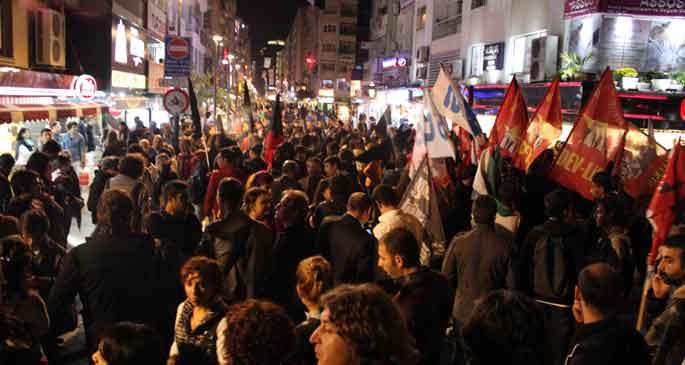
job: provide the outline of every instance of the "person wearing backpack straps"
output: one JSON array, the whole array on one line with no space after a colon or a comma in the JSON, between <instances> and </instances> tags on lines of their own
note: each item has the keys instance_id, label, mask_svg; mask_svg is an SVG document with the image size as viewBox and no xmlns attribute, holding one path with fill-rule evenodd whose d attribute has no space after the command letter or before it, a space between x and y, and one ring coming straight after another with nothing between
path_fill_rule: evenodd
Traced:
<instances>
[{"instance_id":1,"label":"person wearing backpack straps","mask_svg":"<svg viewBox=\"0 0 685 365\"><path fill-rule=\"evenodd\" d=\"M242 183L234 178L223 178L217 187L217 200L223 213L223 218L207 226L198 253L203 254L216 259L224 276L224 283L223 294L227 304L253 298L271 297L273 291L270 286L272 267L272 260L273 234L263 225L253 220L240 210L244 189Z\"/></svg>"},{"instance_id":2,"label":"person wearing backpack straps","mask_svg":"<svg viewBox=\"0 0 685 365\"><path fill-rule=\"evenodd\" d=\"M547 219L543 224L532 229L527 235L519 256L517 288L534 299L543 307L546 325L545 364L558 364L562 362L574 329L574 319L571 311L574 299L574 290L579 272L584 267L587 248L580 229L574 224L569 222L572 210L572 200L569 192L558 190L546 195L544 200Z\"/></svg>"}]
</instances>

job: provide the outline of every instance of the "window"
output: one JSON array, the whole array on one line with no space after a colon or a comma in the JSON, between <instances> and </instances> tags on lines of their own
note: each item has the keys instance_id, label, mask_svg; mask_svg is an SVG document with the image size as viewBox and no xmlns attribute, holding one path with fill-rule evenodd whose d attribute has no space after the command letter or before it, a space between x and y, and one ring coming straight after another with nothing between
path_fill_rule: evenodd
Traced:
<instances>
[{"instance_id":1,"label":"window","mask_svg":"<svg viewBox=\"0 0 685 365\"><path fill-rule=\"evenodd\" d=\"M322 63L321 66L321 71L324 72L335 72L335 64L333 63Z\"/></svg>"},{"instance_id":2,"label":"window","mask_svg":"<svg viewBox=\"0 0 685 365\"><path fill-rule=\"evenodd\" d=\"M335 33L337 30L337 28L335 24L325 24L324 27L324 32L327 33Z\"/></svg>"},{"instance_id":3,"label":"window","mask_svg":"<svg viewBox=\"0 0 685 365\"><path fill-rule=\"evenodd\" d=\"M6 0L0 2L0 56L7 57L13 57L12 36L12 9L11 5L12 1Z\"/></svg>"},{"instance_id":4,"label":"window","mask_svg":"<svg viewBox=\"0 0 685 365\"><path fill-rule=\"evenodd\" d=\"M472 0L471 5L471 9L475 9L487 5L487 0Z\"/></svg>"},{"instance_id":5,"label":"window","mask_svg":"<svg viewBox=\"0 0 685 365\"><path fill-rule=\"evenodd\" d=\"M342 54L354 54L355 52L355 43L353 42L345 41L341 41L340 43L339 52Z\"/></svg>"},{"instance_id":6,"label":"window","mask_svg":"<svg viewBox=\"0 0 685 365\"><path fill-rule=\"evenodd\" d=\"M349 17L356 18L357 14L357 9L356 4L348 3L342 3L341 6L340 15L343 17Z\"/></svg>"},{"instance_id":7,"label":"window","mask_svg":"<svg viewBox=\"0 0 685 365\"><path fill-rule=\"evenodd\" d=\"M334 43L324 43L322 46L322 51L326 53L336 53L337 51L337 45Z\"/></svg>"},{"instance_id":8,"label":"window","mask_svg":"<svg viewBox=\"0 0 685 365\"><path fill-rule=\"evenodd\" d=\"M427 13L426 6L422 6L422 7L418 9L417 16L417 30L421 30L425 28L426 23L427 19Z\"/></svg>"},{"instance_id":9,"label":"window","mask_svg":"<svg viewBox=\"0 0 685 365\"><path fill-rule=\"evenodd\" d=\"M333 80L322 80L322 88L327 89L332 89L334 85Z\"/></svg>"},{"instance_id":10,"label":"window","mask_svg":"<svg viewBox=\"0 0 685 365\"><path fill-rule=\"evenodd\" d=\"M341 23L340 26L340 34L343 35L348 35L352 36L356 35L356 26L355 24L345 23Z\"/></svg>"},{"instance_id":11,"label":"window","mask_svg":"<svg viewBox=\"0 0 685 365\"><path fill-rule=\"evenodd\" d=\"M337 82L337 89L343 91L349 91L346 79L338 79Z\"/></svg>"}]
</instances>

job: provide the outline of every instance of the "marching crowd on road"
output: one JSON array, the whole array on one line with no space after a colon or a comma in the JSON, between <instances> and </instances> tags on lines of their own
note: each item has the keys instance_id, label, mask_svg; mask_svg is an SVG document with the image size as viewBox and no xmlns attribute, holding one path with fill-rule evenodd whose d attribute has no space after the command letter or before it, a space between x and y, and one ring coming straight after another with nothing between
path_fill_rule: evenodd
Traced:
<instances>
[{"instance_id":1,"label":"marching crowd on road","mask_svg":"<svg viewBox=\"0 0 685 365\"><path fill-rule=\"evenodd\" d=\"M254 126L241 135L224 133L220 117L201 134L190 122L145 127L140 121L132 131L123 123L106 128L97 169L83 201L78 175L94 138L70 123L66 134L41 133L41 146L35 146L26 133L20 132L16 155L0 155L0 364L61 364L62 335L75 329L80 317L85 328L87 349L95 365L283 365L548 364L636 364L681 365L685 357L685 229L675 225L661 247L642 307L642 286L649 274L647 263L652 231L640 203L625 195L611 174L601 171L593 175L593 202L560 187L533 168L525 174L503 159L497 191L490 195L474 195L475 168L466 157L446 160L444 179L432 179L444 240L444 251L436 249L426 221L400 209L411 182L413 132L410 126L390 127L385 119L361 118L355 127L336 120L318 121L302 109L263 107L271 117L270 127ZM88 210L96 229L83 245L67 245L72 218L80 219L82 210ZM638 313L645 318L636 331Z\"/></svg>"}]
</instances>

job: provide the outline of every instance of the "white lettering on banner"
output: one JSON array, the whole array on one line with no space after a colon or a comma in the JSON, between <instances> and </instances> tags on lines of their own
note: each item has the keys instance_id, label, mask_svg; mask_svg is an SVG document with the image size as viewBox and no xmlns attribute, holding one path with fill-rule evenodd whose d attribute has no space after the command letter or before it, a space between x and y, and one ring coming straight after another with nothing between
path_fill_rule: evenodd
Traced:
<instances>
[{"instance_id":1,"label":"white lettering on banner","mask_svg":"<svg viewBox=\"0 0 685 365\"><path fill-rule=\"evenodd\" d=\"M433 104L438 113L448 119L454 124L456 124L467 131L470 135L476 135L480 133L477 123L473 126L467 119L463 103L463 99L460 91L445 71L441 69L438 77L431 93L433 100Z\"/></svg>"},{"instance_id":2,"label":"white lettering on banner","mask_svg":"<svg viewBox=\"0 0 685 365\"><path fill-rule=\"evenodd\" d=\"M436 112L430 91L426 91L424 98L424 102L423 119L416 122L416 133L415 142L412 154L412 161L411 176L416 171L418 165L425 155L431 158L436 158L455 157L454 150L451 142L448 138L448 134L446 128L446 122L443 116Z\"/></svg>"}]
</instances>

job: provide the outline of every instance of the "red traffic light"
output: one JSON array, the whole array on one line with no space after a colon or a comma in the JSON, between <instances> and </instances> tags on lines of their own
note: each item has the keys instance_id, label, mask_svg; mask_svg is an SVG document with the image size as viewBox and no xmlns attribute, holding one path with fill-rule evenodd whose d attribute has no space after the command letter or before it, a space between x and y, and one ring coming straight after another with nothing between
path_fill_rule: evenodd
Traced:
<instances>
[{"instance_id":1,"label":"red traffic light","mask_svg":"<svg viewBox=\"0 0 685 365\"><path fill-rule=\"evenodd\" d=\"M313 66L316 62L316 60L312 54L310 52L305 59L306 63L310 66Z\"/></svg>"}]
</instances>

